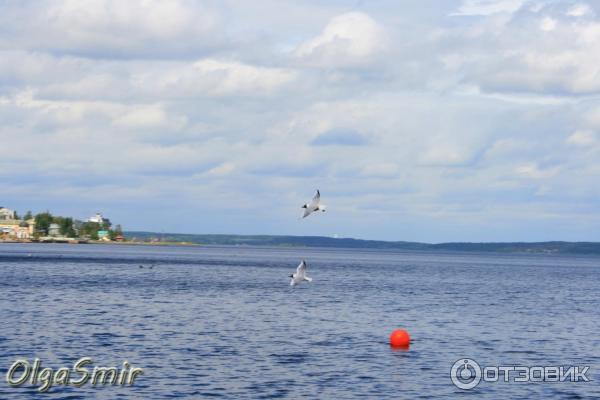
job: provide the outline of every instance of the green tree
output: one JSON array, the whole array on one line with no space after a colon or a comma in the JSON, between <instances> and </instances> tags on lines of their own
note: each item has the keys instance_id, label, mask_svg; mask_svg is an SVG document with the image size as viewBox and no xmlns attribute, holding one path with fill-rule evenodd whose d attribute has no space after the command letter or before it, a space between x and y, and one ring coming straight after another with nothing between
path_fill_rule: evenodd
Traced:
<instances>
[{"instance_id":1,"label":"green tree","mask_svg":"<svg viewBox=\"0 0 600 400\"><path fill-rule=\"evenodd\" d=\"M53 222L59 226L59 233L62 234L61 230L60 232L60 227L63 225L64 221L65 218L61 216L53 216L52 224Z\"/></svg>"},{"instance_id":2,"label":"green tree","mask_svg":"<svg viewBox=\"0 0 600 400\"><path fill-rule=\"evenodd\" d=\"M101 230L101 226L99 223L93 222L85 222L81 225L80 232L80 236L87 236L94 240L98 240L98 233L97 235L98 230Z\"/></svg>"},{"instance_id":3,"label":"green tree","mask_svg":"<svg viewBox=\"0 0 600 400\"><path fill-rule=\"evenodd\" d=\"M65 218L60 217L60 221L55 222L59 224L60 230L61 235L69 237L73 237L75 236L75 232L73 226L73 219L69 217Z\"/></svg>"},{"instance_id":4,"label":"green tree","mask_svg":"<svg viewBox=\"0 0 600 400\"><path fill-rule=\"evenodd\" d=\"M50 224L54 222L54 218L47 210L46 212L37 214L35 217L35 223L36 229L46 235L48 234L48 231Z\"/></svg>"},{"instance_id":5,"label":"green tree","mask_svg":"<svg viewBox=\"0 0 600 400\"><path fill-rule=\"evenodd\" d=\"M31 211L27 211L27 212L23 218L26 221L33 218L32 212Z\"/></svg>"},{"instance_id":6,"label":"green tree","mask_svg":"<svg viewBox=\"0 0 600 400\"><path fill-rule=\"evenodd\" d=\"M121 235L123 234L122 230L121 225L117 224L113 230L109 230L109 236L112 241L116 240L117 236Z\"/></svg>"}]
</instances>

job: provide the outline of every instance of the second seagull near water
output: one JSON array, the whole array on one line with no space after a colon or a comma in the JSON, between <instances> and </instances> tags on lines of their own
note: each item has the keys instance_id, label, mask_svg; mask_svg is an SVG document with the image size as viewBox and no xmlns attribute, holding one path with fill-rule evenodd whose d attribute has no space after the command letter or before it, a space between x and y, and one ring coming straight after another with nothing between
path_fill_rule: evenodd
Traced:
<instances>
[{"instance_id":1,"label":"second seagull near water","mask_svg":"<svg viewBox=\"0 0 600 400\"><path fill-rule=\"evenodd\" d=\"M312 282L312 278L311 278L306 275L307 265L305 261L303 260L298 266L295 273L291 275L290 274L291 279L290 286L294 286L304 281L311 282Z\"/></svg>"}]
</instances>

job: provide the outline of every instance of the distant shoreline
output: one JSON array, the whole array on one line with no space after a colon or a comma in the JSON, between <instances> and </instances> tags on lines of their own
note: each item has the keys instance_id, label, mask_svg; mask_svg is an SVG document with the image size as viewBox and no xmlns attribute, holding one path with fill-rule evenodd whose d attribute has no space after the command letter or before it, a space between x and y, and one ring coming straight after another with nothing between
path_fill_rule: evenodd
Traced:
<instances>
[{"instance_id":1,"label":"distant shoreline","mask_svg":"<svg viewBox=\"0 0 600 400\"><path fill-rule=\"evenodd\" d=\"M446 251L536 254L545 254L600 255L600 242L571 242L559 241L537 242L490 242L486 243L454 242L433 244L429 243L398 241L386 241L345 238L336 238L320 236L237 235L217 234L194 234L162 233L139 231L129 231L124 233L129 240L122 242L93 241L91 240L83 241L77 244L141 245L139 246L192 246L214 245L237 246L262 246L288 248L312 247L317 248L379 249L386 250ZM0 240L0 243L30 243L26 241L11 240ZM66 243L57 239L56 243Z\"/></svg>"},{"instance_id":2,"label":"distant shoreline","mask_svg":"<svg viewBox=\"0 0 600 400\"><path fill-rule=\"evenodd\" d=\"M432 244L428 243L401 241L387 241L345 238L337 238L320 236L252 235L202 234L191 234L163 233L139 231L127 231L124 236L142 242L157 240L162 243L187 243L193 245L228 245L294 247L338 248L408 250L479 252L518 253L539 254L595 254L600 255L600 242L572 242L558 241L536 242L503 242L477 243L461 242Z\"/></svg>"}]
</instances>

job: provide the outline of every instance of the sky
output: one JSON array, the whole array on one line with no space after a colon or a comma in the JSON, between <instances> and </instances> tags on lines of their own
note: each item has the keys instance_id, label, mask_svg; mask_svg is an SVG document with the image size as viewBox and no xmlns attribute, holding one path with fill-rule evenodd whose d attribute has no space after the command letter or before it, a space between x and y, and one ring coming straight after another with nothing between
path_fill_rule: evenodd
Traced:
<instances>
[{"instance_id":1,"label":"sky","mask_svg":"<svg viewBox=\"0 0 600 400\"><path fill-rule=\"evenodd\" d=\"M296 0L231 1L151 0L0 0L0 205L20 211L44 212L84 219L99 211L126 230L190 233L313 235L432 242L469 241L600 241L600 3L591 1L507 0L300 1ZM300 221L301 205L311 198L318 188L328 211Z\"/></svg>"}]
</instances>

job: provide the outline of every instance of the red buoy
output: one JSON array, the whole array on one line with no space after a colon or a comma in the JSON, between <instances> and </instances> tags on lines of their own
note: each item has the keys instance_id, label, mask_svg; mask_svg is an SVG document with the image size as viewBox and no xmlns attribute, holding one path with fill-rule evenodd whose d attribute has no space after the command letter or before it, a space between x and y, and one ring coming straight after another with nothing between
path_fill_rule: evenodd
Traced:
<instances>
[{"instance_id":1,"label":"red buoy","mask_svg":"<svg viewBox=\"0 0 600 400\"><path fill-rule=\"evenodd\" d=\"M390 336L390 346L394 347L403 348L408 348L410 344L410 337L407 331L402 329L397 329L392 332Z\"/></svg>"}]
</instances>

